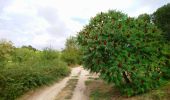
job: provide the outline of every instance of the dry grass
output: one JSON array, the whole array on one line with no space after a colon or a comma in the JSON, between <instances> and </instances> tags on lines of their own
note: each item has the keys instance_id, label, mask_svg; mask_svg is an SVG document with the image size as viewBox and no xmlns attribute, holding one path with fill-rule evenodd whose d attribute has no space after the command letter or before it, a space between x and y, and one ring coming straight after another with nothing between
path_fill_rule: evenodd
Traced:
<instances>
[{"instance_id":1,"label":"dry grass","mask_svg":"<svg viewBox=\"0 0 170 100\"><path fill-rule=\"evenodd\" d=\"M112 85L109 85L104 82L101 80L87 80L85 84L86 84L87 90L87 92L89 96L90 100L170 100L170 83L157 90L154 90L147 93L132 97L129 98L124 96L121 96L119 91Z\"/></svg>"},{"instance_id":2,"label":"dry grass","mask_svg":"<svg viewBox=\"0 0 170 100\"><path fill-rule=\"evenodd\" d=\"M73 92L75 88L78 81L78 79L72 78L74 79L70 79L65 87L57 96L55 100L70 100L73 94Z\"/></svg>"}]
</instances>

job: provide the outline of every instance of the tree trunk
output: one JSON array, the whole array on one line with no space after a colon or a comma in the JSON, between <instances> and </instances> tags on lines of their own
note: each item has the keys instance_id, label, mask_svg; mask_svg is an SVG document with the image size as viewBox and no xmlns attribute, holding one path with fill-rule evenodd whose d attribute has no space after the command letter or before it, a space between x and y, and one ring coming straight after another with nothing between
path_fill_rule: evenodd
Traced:
<instances>
[{"instance_id":1,"label":"tree trunk","mask_svg":"<svg viewBox=\"0 0 170 100\"><path fill-rule=\"evenodd\" d=\"M125 72L123 72L123 76L125 81L127 82L125 83L130 83L130 81L127 76Z\"/></svg>"}]
</instances>

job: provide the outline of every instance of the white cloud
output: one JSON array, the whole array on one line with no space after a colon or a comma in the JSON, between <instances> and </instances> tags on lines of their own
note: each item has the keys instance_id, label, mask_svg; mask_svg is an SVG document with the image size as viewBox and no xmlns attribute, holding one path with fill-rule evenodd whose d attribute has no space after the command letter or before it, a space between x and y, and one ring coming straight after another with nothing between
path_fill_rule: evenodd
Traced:
<instances>
[{"instance_id":1,"label":"white cloud","mask_svg":"<svg viewBox=\"0 0 170 100\"><path fill-rule=\"evenodd\" d=\"M140 0L0 0L0 39L2 38L6 38L13 41L14 42L16 46L27 45L31 45L37 48L41 49L48 46L55 47L53 48L59 49L64 48L64 44L66 39L70 36L76 35L76 33L82 29L83 25L87 24L90 18L94 16L98 13L102 11L104 12L110 9L114 9L122 11L130 15L131 16L137 16L142 13L151 13L157 9L159 7L169 2L170 2L170 0L146 0L148 1Z\"/></svg>"}]
</instances>

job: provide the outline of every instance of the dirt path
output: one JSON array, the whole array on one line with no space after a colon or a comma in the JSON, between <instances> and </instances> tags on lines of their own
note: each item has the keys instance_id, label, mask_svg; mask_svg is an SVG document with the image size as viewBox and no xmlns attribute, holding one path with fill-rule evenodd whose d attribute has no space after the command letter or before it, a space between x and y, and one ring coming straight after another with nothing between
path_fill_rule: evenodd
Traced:
<instances>
[{"instance_id":1,"label":"dirt path","mask_svg":"<svg viewBox=\"0 0 170 100\"><path fill-rule=\"evenodd\" d=\"M26 94L22 97L19 99L17 100L55 100L55 98L60 91L64 88L67 82L70 78L71 77L76 76L80 75L79 74L83 69L80 67L75 67L77 68L73 68L70 76L65 78L61 81L51 86L47 87L45 87L41 89L31 92L30 92Z\"/></svg>"},{"instance_id":2,"label":"dirt path","mask_svg":"<svg viewBox=\"0 0 170 100\"><path fill-rule=\"evenodd\" d=\"M73 93L73 95L72 100L88 100L87 94L84 92L86 91L85 82L87 80L88 76L86 75L89 75L89 72L85 70L82 68L81 67L81 71L80 75L78 79L78 83Z\"/></svg>"}]
</instances>

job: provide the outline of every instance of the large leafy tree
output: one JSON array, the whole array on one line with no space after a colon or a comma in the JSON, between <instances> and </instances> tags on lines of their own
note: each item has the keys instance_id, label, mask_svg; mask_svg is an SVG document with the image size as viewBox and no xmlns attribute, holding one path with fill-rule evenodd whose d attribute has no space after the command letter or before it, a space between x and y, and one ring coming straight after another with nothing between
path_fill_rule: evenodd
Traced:
<instances>
[{"instance_id":1,"label":"large leafy tree","mask_svg":"<svg viewBox=\"0 0 170 100\"><path fill-rule=\"evenodd\" d=\"M157 9L157 11L153 13L153 21L161 30L162 28L162 30L165 34L165 35L168 39L169 41L170 39L170 3L168 3L168 4L161 7Z\"/></svg>"},{"instance_id":2,"label":"large leafy tree","mask_svg":"<svg viewBox=\"0 0 170 100\"><path fill-rule=\"evenodd\" d=\"M79 44L83 53L83 61L84 67L94 72L100 73L100 77L110 83L114 83L122 92L130 96L136 94L141 93L154 88L158 86L160 81L161 73L161 69L164 65L166 57L162 54L162 50L164 47L164 39L162 35L160 30L158 30L156 26L146 20L142 18L134 19L136 18L131 18L124 14L120 12L116 11L108 11L110 12L97 14L95 17L90 20L89 24L85 26L83 30L79 32L78 39Z\"/></svg>"}]
</instances>

